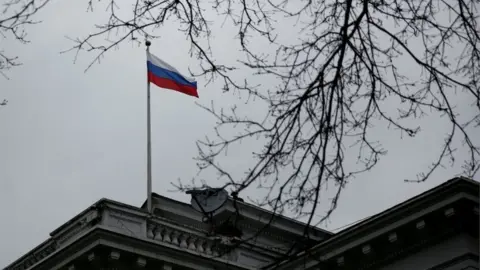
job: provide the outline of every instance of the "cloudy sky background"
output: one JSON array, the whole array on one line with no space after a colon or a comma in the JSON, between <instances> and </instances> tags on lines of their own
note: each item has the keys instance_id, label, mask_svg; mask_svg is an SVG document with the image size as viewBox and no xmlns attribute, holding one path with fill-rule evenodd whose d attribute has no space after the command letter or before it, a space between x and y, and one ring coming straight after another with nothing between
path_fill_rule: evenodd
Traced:
<instances>
[{"instance_id":1,"label":"cloudy sky background","mask_svg":"<svg viewBox=\"0 0 480 270\"><path fill-rule=\"evenodd\" d=\"M5 266L48 238L50 232L99 199L103 197L139 206L146 198L146 64L144 48L125 43L119 50L112 51L86 73L83 72L93 55L81 54L74 65L73 54L58 54L73 45L65 36L77 37L87 34L92 30L92 24L102 19L102 10L95 14L85 13L86 5L83 1L54 1L37 15L45 22L28 28L30 44L22 45L12 40L0 40L2 48L5 52L19 56L24 65L8 71L9 80L0 77L0 99L8 99L8 106L0 107L0 210L2 217L0 229L0 267ZM441 183L461 172L461 163L438 170L426 183L410 184L402 182L406 178L411 178L427 166L438 151L438 146L443 140L443 135L450 127L445 119L427 118L421 121L423 131L417 138L400 140L398 135L382 126L375 131L389 153L374 170L357 178L348 185L338 208L324 228L332 230L379 212ZM183 201L188 201L189 197L183 194L168 192L174 189L170 184L180 178L188 181L198 173L193 158L197 152L195 141L211 133L216 119L195 105L196 99L152 86L153 191ZM189 44L172 25L161 30L162 39L154 41L150 51L181 70L195 68L198 63L188 55ZM239 103L239 99L231 93L222 93L220 84L205 86L199 80L200 103L207 105L213 100L217 105L227 106ZM213 39L217 59L234 60L240 57L241 53L230 49L235 46L234 31L224 28ZM250 161L247 151L232 157L236 165L245 165ZM248 109L253 113L261 112L263 108L253 105ZM468 96L457 96L459 103L466 104ZM459 159L466 155L465 148L458 149ZM466 107L463 115L471 115L474 111ZM213 180L215 175L203 174L203 178ZM248 195L254 198L262 195L251 191Z\"/></svg>"}]
</instances>

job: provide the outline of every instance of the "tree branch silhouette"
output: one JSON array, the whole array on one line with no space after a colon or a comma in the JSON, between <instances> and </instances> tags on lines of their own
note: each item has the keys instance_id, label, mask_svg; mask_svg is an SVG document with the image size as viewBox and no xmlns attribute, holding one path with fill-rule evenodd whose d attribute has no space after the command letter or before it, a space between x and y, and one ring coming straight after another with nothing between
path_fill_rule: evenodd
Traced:
<instances>
[{"instance_id":1,"label":"tree branch silhouette","mask_svg":"<svg viewBox=\"0 0 480 270\"><path fill-rule=\"evenodd\" d=\"M409 0L405 1L391 0L362 1L344 0L311 1L267 0L215 0L212 4L195 0L171 0L133 1L131 17L124 18L118 14L117 0L108 0L108 20L97 27L97 31L84 38L72 39L75 43L71 50L77 54L84 50L95 53L94 63L110 50L127 41L137 42L146 35L152 39L155 28L162 27L168 21L175 21L190 43L190 54L197 57L201 71L193 75L203 77L207 84L215 80L222 82L224 91L232 90L233 94L245 95L268 108L266 115L246 116L235 107L218 109L214 104L202 107L217 119L216 137L198 141L199 155L197 159L200 170L212 169L218 172L219 178L238 195L248 187L267 189L266 195L258 205L273 208L277 212L290 211L298 218L307 218L305 231L328 218L336 208L343 189L349 180L376 167L379 161L387 152L373 132L374 127L385 124L403 136L416 137L423 129L413 121L428 114L447 120L451 128L444 136L444 142L438 146L439 152L428 167L415 178L406 181L421 182L427 180L435 170L447 163L458 162L454 143L458 138L469 153L469 158L462 161L465 175L472 177L480 170L480 147L472 136L480 124L480 42L478 20L479 1L473 0ZM230 21L238 30L237 41L244 54L238 65L230 66L216 60L209 44L212 36L211 22L220 21L220 16ZM222 166L222 158L233 145L260 138L264 145L252 155L255 162L241 177L235 176ZM240 68L247 68L253 75L277 78L278 83L275 87L254 85L247 79L236 81L232 75ZM277 17L297 21L298 33L287 42L278 38L279 27ZM321 192L331 182L336 188L327 211L319 220L313 220L317 215ZM455 95L465 95L470 101L474 114L467 119L459 114L458 108L452 99ZM420 71L418 76L407 75L401 61ZM357 153L356 166L347 166L347 153ZM258 43L269 44L270 54L261 53ZM450 58L447 52L454 47L462 53ZM95 4L90 0L89 8L94 10ZM212 6L216 14L206 13ZM235 130L237 134L230 134L224 130Z\"/></svg>"},{"instance_id":2,"label":"tree branch silhouette","mask_svg":"<svg viewBox=\"0 0 480 270\"><path fill-rule=\"evenodd\" d=\"M50 0L7 0L0 8L0 37L3 39L8 39L10 38L24 44L29 42L27 36L25 29L28 25L39 23L40 22L33 19L34 15L47 4ZM5 71L13 67L21 65L17 56L11 56L5 52L0 47L0 74L7 78Z\"/></svg>"}]
</instances>

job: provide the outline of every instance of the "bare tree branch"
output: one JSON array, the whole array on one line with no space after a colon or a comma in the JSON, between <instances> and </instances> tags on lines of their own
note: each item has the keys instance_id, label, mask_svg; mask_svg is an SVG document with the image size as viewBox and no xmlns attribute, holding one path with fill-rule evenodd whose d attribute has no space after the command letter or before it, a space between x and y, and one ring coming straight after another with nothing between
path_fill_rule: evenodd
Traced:
<instances>
[{"instance_id":1,"label":"bare tree branch","mask_svg":"<svg viewBox=\"0 0 480 270\"><path fill-rule=\"evenodd\" d=\"M51 0L6 0L0 7L0 41L11 38L21 43L28 43L28 39L26 37L25 27L40 22L33 20L33 16ZM5 72L13 67L21 65L17 56L11 56L6 53L0 45L0 73L7 81L9 78ZM4 99L0 104L0 106L6 106L8 101Z\"/></svg>"},{"instance_id":2,"label":"bare tree branch","mask_svg":"<svg viewBox=\"0 0 480 270\"><path fill-rule=\"evenodd\" d=\"M328 218L335 209L343 189L350 179L374 168L387 152L373 132L374 128L385 124L403 136L414 137L423 130L414 120L430 115L448 121L450 129L430 166L415 179L406 181L422 182L428 179L435 170L447 163L456 162L455 141L462 141L469 154L468 160L464 160L464 174L471 177L480 171L480 147L472 136L480 125L480 41L478 21L479 0L388 0L366 1L342 0L311 1L267 0L213 0L214 16L204 10L211 9L211 4L197 0L170 0L134 1L131 17L123 18L117 14L117 0L108 0L108 19L104 24L96 26L97 31L84 38L72 39L75 43L72 49L77 54L83 50L96 53L92 65L108 51L126 41L136 42L145 35L152 38L154 29L162 26L168 21L175 21L191 45L190 53L198 58L201 71L194 75L203 77L208 83L216 79L223 83L223 90L235 90L233 94L244 94L269 108L266 114L252 117L235 107L228 111L214 106L201 106L217 119L216 136L198 142L199 155L197 159L200 170L214 169L221 180L237 194L250 187L265 189L265 197L258 204L272 209L278 213L288 211L307 220L306 236L310 227ZM244 53L244 58L238 60L241 65L229 66L216 60L209 45L212 34L211 21L230 21L236 28L238 45ZM242 176L234 175L222 165L222 158L232 146L248 140L261 140L263 147L252 155L255 162ZM234 72L240 68L250 70L252 75L276 78L278 84L275 89L254 85L247 79L240 81L233 79ZM287 42L279 38L278 20L296 21L298 34ZM325 201L319 197L330 182L336 188L327 211L318 220L318 206ZM459 107L452 99L457 95L462 95L472 102L461 106L471 106L474 112L471 116L459 115ZM269 44L267 55L255 44ZM350 161L353 152L358 156L356 163ZM461 54L451 56L454 47ZM417 74L408 73L409 70L418 70ZM91 0L88 9L95 8ZM180 185L181 190L192 187Z\"/></svg>"},{"instance_id":3,"label":"bare tree branch","mask_svg":"<svg viewBox=\"0 0 480 270\"><path fill-rule=\"evenodd\" d=\"M26 26L38 23L40 22L33 20L33 16L50 1L48 0L7 0L0 8L0 37L4 39L12 38L21 43L28 43L27 35L25 31ZM0 48L0 74L8 79L4 71L16 66L20 65L20 63L17 56L9 56Z\"/></svg>"}]
</instances>

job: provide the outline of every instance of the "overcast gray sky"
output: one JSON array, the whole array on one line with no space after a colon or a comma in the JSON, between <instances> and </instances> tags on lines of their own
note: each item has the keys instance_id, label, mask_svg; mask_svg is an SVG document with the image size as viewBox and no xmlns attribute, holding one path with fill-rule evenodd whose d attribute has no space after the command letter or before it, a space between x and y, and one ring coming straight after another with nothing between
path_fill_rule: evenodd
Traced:
<instances>
[{"instance_id":1,"label":"overcast gray sky","mask_svg":"<svg viewBox=\"0 0 480 270\"><path fill-rule=\"evenodd\" d=\"M50 232L99 199L103 197L139 206L146 198L146 80L146 62L144 48L125 44L120 49L109 53L87 73L83 72L92 56L84 54L73 64L73 54L58 54L61 50L69 48L72 44L64 35L75 37L88 33L98 16L85 13L85 1L55 1L38 15L44 22L29 28L30 44L20 45L12 40L1 40L1 48L8 53L18 55L24 64L8 72L9 80L0 77L0 99L8 98L8 106L0 107L0 211L2 215L0 234L0 266L5 266L48 238ZM429 164L443 138L442 134L450 127L445 120L425 119L422 127L425 131L414 140L401 140L392 132L380 126L377 131L389 153L374 170L357 178L348 185L337 210L324 228L334 229L379 212L441 183L461 172L460 164L437 171L428 182L417 184L405 184L402 179L411 178ZM198 172L193 158L196 154L195 141L211 133L216 120L195 105L196 99L174 92L152 87L153 187L153 191L183 201L189 201L186 195L168 192L171 183L180 178L188 180ZM154 41L150 51L184 72L198 64L188 56L189 43L174 29L162 28L161 33L164 38ZM212 100L226 107L239 101L230 93L222 93L220 84L214 84L204 87L200 79L199 88L201 104L209 104ZM226 30L224 34L217 34L214 41L217 45L217 56L235 58L237 53L229 50L233 35ZM234 156L237 163L249 160L249 155ZM465 155L465 149L461 149L459 155ZM252 197L261 196L251 192ZM467 108L465 114L473 112Z\"/></svg>"}]
</instances>

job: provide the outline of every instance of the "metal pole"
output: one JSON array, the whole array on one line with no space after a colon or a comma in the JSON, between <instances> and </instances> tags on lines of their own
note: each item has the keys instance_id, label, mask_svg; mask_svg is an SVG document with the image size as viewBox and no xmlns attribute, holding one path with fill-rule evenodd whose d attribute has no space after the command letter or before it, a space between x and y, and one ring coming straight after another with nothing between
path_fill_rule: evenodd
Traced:
<instances>
[{"instance_id":1,"label":"metal pole","mask_svg":"<svg viewBox=\"0 0 480 270\"><path fill-rule=\"evenodd\" d=\"M151 124L150 101L150 82L148 78L147 83L147 209L149 213L152 213L152 178L151 157ZM146 43L146 48L147 58L148 60L149 50L151 43L150 41L146 40L145 45ZM147 75L148 73L148 67L147 69Z\"/></svg>"}]
</instances>

